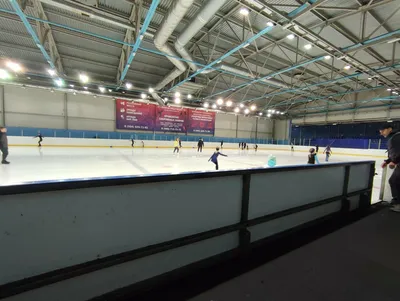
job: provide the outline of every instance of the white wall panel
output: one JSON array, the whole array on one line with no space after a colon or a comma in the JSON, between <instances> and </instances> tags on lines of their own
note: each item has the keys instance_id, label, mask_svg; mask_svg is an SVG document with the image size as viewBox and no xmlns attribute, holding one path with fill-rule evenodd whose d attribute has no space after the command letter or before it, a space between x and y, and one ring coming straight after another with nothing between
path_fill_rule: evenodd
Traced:
<instances>
[{"instance_id":1,"label":"white wall panel","mask_svg":"<svg viewBox=\"0 0 400 301\"><path fill-rule=\"evenodd\" d=\"M271 138L273 133L274 121L270 119L264 119L260 118L259 120L258 118L257 133L257 137L260 138L262 136L266 138Z\"/></svg>"},{"instance_id":2,"label":"white wall panel","mask_svg":"<svg viewBox=\"0 0 400 301\"><path fill-rule=\"evenodd\" d=\"M275 120L274 133L274 139L282 140L290 138L289 137L289 120Z\"/></svg>"},{"instance_id":3,"label":"white wall panel","mask_svg":"<svg viewBox=\"0 0 400 301\"><path fill-rule=\"evenodd\" d=\"M240 131L244 131L255 132L256 130L256 118L248 117L239 115L238 118L238 130Z\"/></svg>"},{"instance_id":4,"label":"white wall panel","mask_svg":"<svg viewBox=\"0 0 400 301\"><path fill-rule=\"evenodd\" d=\"M93 96L80 94L74 95L68 94L67 99L68 116L72 117L89 118L109 120L115 120L115 110L114 112L115 101L111 98L100 97L94 98Z\"/></svg>"},{"instance_id":5,"label":"white wall panel","mask_svg":"<svg viewBox=\"0 0 400 301\"><path fill-rule=\"evenodd\" d=\"M68 120L68 129L73 130L81 130L102 131L114 131L115 127L115 121L113 120L107 120L91 119L79 118L69 117Z\"/></svg>"},{"instance_id":6,"label":"white wall panel","mask_svg":"<svg viewBox=\"0 0 400 301\"><path fill-rule=\"evenodd\" d=\"M58 92L56 91L52 93L48 90L33 88L23 88L16 86L5 86L4 96L5 100L5 106L6 112L15 113L25 113L58 116L64 116L64 93ZM33 123L31 126L35 126Z\"/></svg>"},{"instance_id":7,"label":"white wall panel","mask_svg":"<svg viewBox=\"0 0 400 301\"><path fill-rule=\"evenodd\" d=\"M16 127L32 127L41 128L60 129L64 129L64 116L35 115L20 113L6 113L5 117L7 126Z\"/></svg>"},{"instance_id":8,"label":"white wall panel","mask_svg":"<svg viewBox=\"0 0 400 301\"><path fill-rule=\"evenodd\" d=\"M228 114L218 114L216 115L215 128L215 136L220 137L226 137L235 138L236 136L237 121L237 117L236 115Z\"/></svg>"}]
</instances>

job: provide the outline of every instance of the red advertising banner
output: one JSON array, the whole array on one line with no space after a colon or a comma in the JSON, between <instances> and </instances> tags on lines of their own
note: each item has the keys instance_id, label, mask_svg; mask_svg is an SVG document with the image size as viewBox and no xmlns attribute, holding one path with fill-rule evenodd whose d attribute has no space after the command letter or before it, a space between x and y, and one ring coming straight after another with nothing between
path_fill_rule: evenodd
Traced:
<instances>
[{"instance_id":1,"label":"red advertising banner","mask_svg":"<svg viewBox=\"0 0 400 301\"><path fill-rule=\"evenodd\" d=\"M216 113L214 112L210 112L202 110L198 110L188 109L189 112L188 117L188 133L205 134L212 134L213 136L215 129L215 121Z\"/></svg>"},{"instance_id":2,"label":"red advertising banner","mask_svg":"<svg viewBox=\"0 0 400 301\"><path fill-rule=\"evenodd\" d=\"M168 132L176 132L183 133L187 132L187 123L188 117L187 119L188 110L184 108L174 107L165 107L157 106L156 113L155 127L155 131Z\"/></svg>"},{"instance_id":3,"label":"red advertising banner","mask_svg":"<svg viewBox=\"0 0 400 301\"><path fill-rule=\"evenodd\" d=\"M137 102L127 101L128 100L116 99L116 129L131 130L154 131L154 122L156 109L156 105Z\"/></svg>"}]
</instances>

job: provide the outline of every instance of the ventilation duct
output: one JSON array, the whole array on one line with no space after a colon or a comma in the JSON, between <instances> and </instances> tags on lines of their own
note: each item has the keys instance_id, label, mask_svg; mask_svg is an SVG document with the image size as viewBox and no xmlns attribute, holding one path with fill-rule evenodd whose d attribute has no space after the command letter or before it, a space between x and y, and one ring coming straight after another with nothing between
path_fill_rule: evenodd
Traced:
<instances>
[{"instance_id":1,"label":"ventilation duct","mask_svg":"<svg viewBox=\"0 0 400 301\"><path fill-rule=\"evenodd\" d=\"M227 0L217 0L219 1L209 0L206 5L202 7L193 20L191 20L190 25L181 33L176 42L175 45L176 50L181 54L183 58L189 61L193 61L191 56L185 48L186 44L190 41L213 16L226 1ZM154 40L156 47L161 51L173 56L177 56L170 46L166 44L167 39L162 39L161 36L163 37L169 34L167 38L172 34L172 32L160 33L168 26L175 28L180 19L177 21L175 9L172 9L170 14L165 19L156 35L156 39L158 37L159 41ZM165 78L156 85L155 89L160 90L166 86L166 85L186 71L187 67L182 61L169 57L169 60L177 67L169 73ZM177 11L179 8L179 13L183 13L183 4L186 12L188 8L193 2L192 0L177 1L182 3L181 5L175 5ZM197 66L195 64L187 62L193 70L197 70ZM174 14L174 15L169 22L167 18ZM151 95L158 101L159 96ZM178 17L183 18L184 13ZM163 23L169 24L167 26Z\"/></svg>"},{"instance_id":2,"label":"ventilation duct","mask_svg":"<svg viewBox=\"0 0 400 301\"><path fill-rule=\"evenodd\" d=\"M176 69L172 70L166 77L155 86L155 90L160 90L167 84L186 70L186 65L181 61L173 57L179 56L177 54L167 42L169 38L184 16L192 4L193 4L194 0L179 0L174 2L166 16L164 17L163 21L160 26L160 28L155 35L154 40L154 44L158 50L168 55L167 57L176 67ZM163 105L165 104L162 98L155 92L151 93L152 97L157 100L159 104Z\"/></svg>"},{"instance_id":3,"label":"ventilation duct","mask_svg":"<svg viewBox=\"0 0 400 301\"><path fill-rule=\"evenodd\" d=\"M175 43L175 48L178 53L186 60L191 62L186 62L193 71L199 70L195 63L191 63L193 59L189 52L185 47L194 36L203 28L205 24L209 22L210 20L221 7L225 4L226 0L220 0L216 1L212 0L209 0L200 10L197 14L191 21L189 26L180 34Z\"/></svg>"}]
</instances>

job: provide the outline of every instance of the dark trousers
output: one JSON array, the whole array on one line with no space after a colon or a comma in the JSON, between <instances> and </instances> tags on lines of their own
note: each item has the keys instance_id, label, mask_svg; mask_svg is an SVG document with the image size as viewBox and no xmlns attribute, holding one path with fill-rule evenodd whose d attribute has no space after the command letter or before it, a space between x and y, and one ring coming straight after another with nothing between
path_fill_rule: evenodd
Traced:
<instances>
[{"instance_id":1,"label":"dark trousers","mask_svg":"<svg viewBox=\"0 0 400 301\"><path fill-rule=\"evenodd\" d=\"M2 156L2 160L3 162L7 160L6 159L9 153L8 151L8 147L4 147L6 148L1 148Z\"/></svg>"},{"instance_id":2,"label":"dark trousers","mask_svg":"<svg viewBox=\"0 0 400 301\"><path fill-rule=\"evenodd\" d=\"M218 161L213 162L215 161L212 162L215 164L216 170L220 170L219 169Z\"/></svg>"},{"instance_id":3,"label":"dark trousers","mask_svg":"<svg viewBox=\"0 0 400 301\"><path fill-rule=\"evenodd\" d=\"M400 204L398 197L399 196L400 188L400 168L396 167L394 170L392 175L389 180L390 188L391 188L392 198L395 199L395 203L398 204Z\"/></svg>"},{"instance_id":4,"label":"dark trousers","mask_svg":"<svg viewBox=\"0 0 400 301\"><path fill-rule=\"evenodd\" d=\"M41 142L44 140L41 138L39 138L38 146L40 147L41 146Z\"/></svg>"},{"instance_id":5,"label":"dark trousers","mask_svg":"<svg viewBox=\"0 0 400 301\"><path fill-rule=\"evenodd\" d=\"M178 154L179 152L179 148L177 147L175 147L173 153L177 152Z\"/></svg>"},{"instance_id":6,"label":"dark trousers","mask_svg":"<svg viewBox=\"0 0 400 301\"><path fill-rule=\"evenodd\" d=\"M199 151L202 152L202 148L204 148L202 146L198 146L198 153Z\"/></svg>"}]
</instances>

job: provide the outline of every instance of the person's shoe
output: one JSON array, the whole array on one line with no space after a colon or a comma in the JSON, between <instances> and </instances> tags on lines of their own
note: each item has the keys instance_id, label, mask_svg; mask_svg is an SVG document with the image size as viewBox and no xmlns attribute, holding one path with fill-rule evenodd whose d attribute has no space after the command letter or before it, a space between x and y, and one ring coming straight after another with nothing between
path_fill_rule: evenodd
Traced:
<instances>
[{"instance_id":1,"label":"person's shoe","mask_svg":"<svg viewBox=\"0 0 400 301\"><path fill-rule=\"evenodd\" d=\"M400 212L400 204L397 204L395 205L389 209L392 211L395 212Z\"/></svg>"},{"instance_id":2,"label":"person's shoe","mask_svg":"<svg viewBox=\"0 0 400 301\"><path fill-rule=\"evenodd\" d=\"M5 164L9 164L11 163L5 160L4 160L0 163Z\"/></svg>"}]
</instances>

